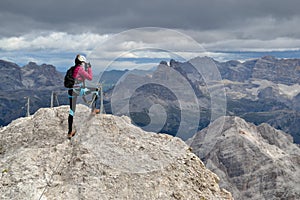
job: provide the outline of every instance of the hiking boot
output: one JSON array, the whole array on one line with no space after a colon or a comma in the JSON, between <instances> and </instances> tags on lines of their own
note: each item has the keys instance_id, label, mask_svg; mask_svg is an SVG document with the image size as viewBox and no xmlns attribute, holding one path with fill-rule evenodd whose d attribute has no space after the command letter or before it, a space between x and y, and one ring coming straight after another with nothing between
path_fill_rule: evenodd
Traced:
<instances>
[{"instance_id":1,"label":"hiking boot","mask_svg":"<svg viewBox=\"0 0 300 200\"><path fill-rule=\"evenodd\" d=\"M76 130L72 130L69 134L68 132L68 139L70 139L76 134Z\"/></svg>"},{"instance_id":2,"label":"hiking boot","mask_svg":"<svg viewBox=\"0 0 300 200\"><path fill-rule=\"evenodd\" d=\"M98 114L100 113L100 109L94 109L93 111L92 109L92 114L95 114L93 115Z\"/></svg>"}]
</instances>

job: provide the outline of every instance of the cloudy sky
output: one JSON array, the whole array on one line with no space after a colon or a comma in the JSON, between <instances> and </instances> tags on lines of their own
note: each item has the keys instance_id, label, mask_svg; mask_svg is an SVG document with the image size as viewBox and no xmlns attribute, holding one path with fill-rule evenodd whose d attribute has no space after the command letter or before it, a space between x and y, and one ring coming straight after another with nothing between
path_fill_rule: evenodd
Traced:
<instances>
[{"instance_id":1,"label":"cloudy sky","mask_svg":"<svg viewBox=\"0 0 300 200\"><path fill-rule=\"evenodd\" d=\"M299 56L300 38L300 2L296 0L190 0L183 1L167 0L153 0L149 1L137 0L111 0L107 1L99 0L12 0L0 0L0 59L8 60L17 63L22 66L30 61L52 64L63 70L73 63L74 56L78 53L83 53L91 60L105 68L109 64L124 68L139 65L135 58L147 58L149 66L160 59L172 57L188 59L204 53L217 59L223 60L241 57L242 52L251 52L253 56L261 55L252 52L269 52L274 51L281 52L286 56L286 52L292 52L294 56Z\"/></svg>"}]
</instances>

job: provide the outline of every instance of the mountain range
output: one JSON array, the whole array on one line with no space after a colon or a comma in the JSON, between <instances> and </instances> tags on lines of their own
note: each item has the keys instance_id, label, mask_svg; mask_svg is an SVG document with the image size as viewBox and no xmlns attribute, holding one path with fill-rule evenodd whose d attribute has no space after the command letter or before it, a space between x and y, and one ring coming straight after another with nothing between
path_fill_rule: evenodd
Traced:
<instances>
[{"instance_id":1,"label":"mountain range","mask_svg":"<svg viewBox=\"0 0 300 200\"><path fill-rule=\"evenodd\" d=\"M156 125L150 124L155 129L173 135L177 133L180 125L184 126L183 130L188 130L187 132L195 131L192 124L197 117L190 117L195 115L195 111L200 114L198 130L205 128L212 121L221 115L238 116L257 125L263 123L267 123L278 129L282 130L292 135L295 143L300 143L300 66L300 59L279 59L269 56L264 57L243 62L236 61L220 62L207 57L198 57L186 62L179 62L172 60L169 62L163 61L151 75L143 76L127 73L120 80L115 88L106 94L106 100L107 103L106 110L113 113L113 106L115 105L116 114L123 114L130 115L133 120L136 124L147 128L151 117L149 113L151 106L158 105L166 111L166 122L162 126L159 120ZM214 102L215 108L220 113L213 117L212 108ZM193 107L195 104L194 98L197 98L196 106L199 105L200 109ZM189 117L182 119L183 113L188 113ZM192 135L182 136L185 140ZM158 118L158 116L152 118Z\"/></svg>"},{"instance_id":2,"label":"mountain range","mask_svg":"<svg viewBox=\"0 0 300 200\"><path fill-rule=\"evenodd\" d=\"M300 59L280 59L270 56L266 56L261 58L249 60L244 62L235 61L219 62L207 57L198 57L186 62L180 62L173 60L169 62L162 61L155 70L144 73L135 73L129 70L121 71L116 70L103 73L100 79L108 89L105 95L105 113L124 114L130 116L135 124L145 128L144 130L162 132L174 135L178 132L180 125L189 132L195 132L204 128L218 116L212 118L211 107L211 94L221 85L226 96L226 108L219 108L226 110L225 114L231 116L238 116L257 125L267 123L274 127L292 135L295 143L300 143L300 63ZM0 61L0 71L1 91L0 124L5 125L26 113L24 108L27 96L31 96L31 113L35 112L39 107L50 107L50 96L53 91L57 92L60 105L67 104L66 91L62 86L63 74L56 71L54 65L38 65L32 62L23 67L6 61ZM150 123L151 117L149 113L153 105L158 105L165 110L166 117L165 124L161 125L159 121ZM215 81L208 82L207 79L215 78L207 73L207 77L203 77L201 73L205 73L205 67L200 74L194 66L208 64L216 68L221 78ZM188 92L178 99L176 92L186 91L187 86L192 90L193 96L184 97ZM122 95L126 90L130 96L130 113L128 111L126 103L129 99L123 99ZM192 121L197 117L198 110L200 113L199 123L196 128ZM200 108L195 112L192 100L195 97ZM135 91L128 91L133 85L139 86ZM188 134L181 138L188 139L192 134ZM177 72L178 80L173 78ZM163 83L166 78L171 82ZM161 87L164 83L167 87ZM186 85L180 83L185 81ZM113 94L115 98L111 99Z\"/></svg>"},{"instance_id":3,"label":"mountain range","mask_svg":"<svg viewBox=\"0 0 300 200\"><path fill-rule=\"evenodd\" d=\"M31 117L14 120L11 124L0 129L0 163L2 174L0 181L2 198L10 199L12 194L21 199L43 195L50 199L58 198L91 198L106 195L104 199L114 198L165 199L231 199L230 191L234 199L288 199L295 200L300 198L300 190L299 107L300 90L299 59L281 59L268 56L243 62L236 61L220 62L207 57L198 57L186 62L170 61L162 61L155 70L142 73L132 73L128 71L112 71L101 77L103 81L113 87L105 92L105 112L121 116L105 115L90 117L88 108L79 104L75 121L78 133L70 143L65 140L67 121L68 106L40 109ZM23 106L26 100L22 96L30 96L37 102L41 101L49 106L50 92L62 90L65 94L65 89L61 87L63 76L58 72L52 76L47 76L48 71L33 63L29 63L31 72L26 75L22 68L12 63L1 61L2 80L10 80L1 92L1 119L9 114L3 110ZM202 172L201 161L194 157L190 150L203 161L206 167L218 176ZM51 79L44 88L38 84L46 83L44 77ZM19 77L20 81L5 78L4 73L8 77ZM177 137L169 136L165 134L152 134L154 132L163 132ZM175 158L179 158L178 162L185 165L174 164ZM37 70L41 70L36 75L29 76ZM180 138L184 139L189 146L184 145ZM34 80L37 75L42 80ZM170 190L170 185L178 191ZM221 189L217 186L218 179ZM61 77L55 80L53 76ZM64 151L66 156L61 157ZM205 176L206 181L199 173ZM23 102L19 101L21 95ZM150 132L145 132L138 127Z\"/></svg>"},{"instance_id":4,"label":"mountain range","mask_svg":"<svg viewBox=\"0 0 300 200\"><path fill-rule=\"evenodd\" d=\"M57 71L54 66L45 64L41 65L31 62L25 66L21 67L13 63L1 60L0 61L0 103L0 125L6 125L18 117L25 116L26 112L25 104L27 103L27 97L30 97L30 113L34 113L38 109L42 107L50 107L50 98L53 91L57 91L59 96L62 103L67 103L67 101L62 98L63 84L63 77L61 73Z\"/></svg>"}]
</instances>

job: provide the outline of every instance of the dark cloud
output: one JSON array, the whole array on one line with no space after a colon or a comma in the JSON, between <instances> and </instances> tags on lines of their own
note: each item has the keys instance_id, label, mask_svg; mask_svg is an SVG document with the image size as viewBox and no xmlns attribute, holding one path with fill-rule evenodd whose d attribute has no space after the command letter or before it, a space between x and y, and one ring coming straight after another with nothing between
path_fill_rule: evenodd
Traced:
<instances>
[{"instance_id":1,"label":"dark cloud","mask_svg":"<svg viewBox=\"0 0 300 200\"><path fill-rule=\"evenodd\" d=\"M70 0L66 1L56 0L49 1L29 0L24 1L14 0L2 0L0 3L0 37L15 36L19 36L23 34L35 32L59 31L73 34L85 32L104 33L114 33L133 28L142 27L159 27L200 32L211 31L222 39L222 35L232 34L232 38L245 39L254 39L273 37L292 37L296 38L300 37L300 30L296 24L300 23L299 5L299 1L295 0L278 1L270 0L189 0L185 1L165 0L154 0L150 1L132 0L125 1L117 0L102 1L96 0Z\"/></svg>"},{"instance_id":2,"label":"dark cloud","mask_svg":"<svg viewBox=\"0 0 300 200\"><path fill-rule=\"evenodd\" d=\"M106 39L106 35L110 36L132 28L147 27L158 27L178 30L182 33L193 38L208 51L243 51L280 50L299 49L300 43L300 15L299 8L300 2L296 0L277 1L273 0L188 0L184 1L168 0L153 0L149 1L137 0L5 0L0 0L0 58L17 62L15 58L24 64L33 59L39 63L48 62L40 55L51 56L51 63L59 63L66 62L60 66L70 66L64 59L64 52L87 52L94 48L95 44L100 43ZM178 42L180 49L189 44L184 41L174 39L167 30L165 34L161 33L159 38L147 34L148 29L142 34L136 34L134 44L118 42L111 45L99 53L104 60L110 60L128 49L130 45L139 49L140 43L151 44L160 44L168 40L167 46ZM57 58L53 58L53 54L49 54L49 49L56 53ZM132 41L132 38L125 38L124 41ZM31 49L33 54L28 55ZM40 49L46 50L42 53Z\"/></svg>"}]
</instances>

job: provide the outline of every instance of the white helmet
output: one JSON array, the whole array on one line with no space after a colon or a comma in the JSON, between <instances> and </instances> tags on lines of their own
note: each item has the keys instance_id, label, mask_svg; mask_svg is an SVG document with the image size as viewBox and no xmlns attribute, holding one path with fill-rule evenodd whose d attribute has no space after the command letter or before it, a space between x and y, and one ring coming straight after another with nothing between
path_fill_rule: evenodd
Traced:
<instances>
[{"instance_id":1,"label":"white helmet","mask_svg":"<svg viewBox=\"0 0 300 200\"><path fill-rule=\"evenodd\" d=\"M76 57L75 62L77 64L81 64L79 63L85 62L86 63L87 62L85 57L83 55L79 55L79 53Z\"/></svg>"}]
</instances>

